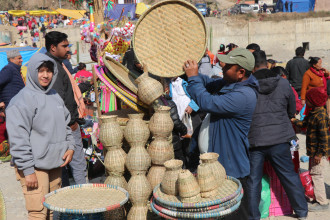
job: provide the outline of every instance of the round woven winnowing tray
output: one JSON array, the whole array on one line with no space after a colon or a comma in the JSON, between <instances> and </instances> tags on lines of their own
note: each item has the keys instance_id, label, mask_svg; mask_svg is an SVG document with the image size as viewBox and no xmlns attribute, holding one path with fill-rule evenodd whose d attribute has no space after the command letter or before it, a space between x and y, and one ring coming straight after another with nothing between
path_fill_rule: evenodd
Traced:
<instances>
[{"instance_id":1,"label":"round woven winnowing tray","mask_svg":"<svg viewBox=\"0 0 330 220\"><path fill-rule=\"evenodd\" d=\"M128 201L129 195L127 191L120 187L111 185L103 184L81 184L79 185L69 186L54 191L46 195L43 200L43 205L48 209L63 213L82 214L103 212L111 210L118 208L122 206Z\"/></svg>"},{"instance_id":2,"label":"round woven winnowing tray","mask_svg":"<svg viewBox=\"0 0 330 220\"><path fill-rule=\"evenodd\" d=\"M167 1L159 2L146 11L137 22L133 37L133 44L135 53L137 58L141 64L146 64L150 73L162 77L175 77L183 74L183 69L182 67L185 61L189 59L194 60L197 62L202 58L205 52L207 42L206 35L206 25L203 17L197 9L191 4L187 2L178 0L169 0Z\"/></svg>"},{"instance_id":3,"label":"round woven winnowing tray","mask_svg":"<svg viewBox=\"0 0 330 220\"><path fill-rule=\"evenodd\" d=\"M135 83L135 79L127 68L123 65L112 58L105 55L103 57L103 61L105 65L117 79L129 89L136 94L137 94L137 84Z\"/></svg>"},{"instance_id":4,"label":"round woven winnowing tray","mask_svg":"<svg viewBox=\"0 0 330 220\"><path fill-rule=\"evenodd\" d=\"M218 192L217 195L209 198L201 198L199 202L195 203L182 203L179 196L175 196L166 194L162 191L160 185L156 186L153 191L153 196L156 201L156 203L160 204L164 204L164 206L176 207L181 208L199 208L211 206L223 203L233 199L241 192L242 188L242 186L239 180L233 177L227 175L227 179L225 179L222 185L218 188Z\"/></svg>"}]
</instances>

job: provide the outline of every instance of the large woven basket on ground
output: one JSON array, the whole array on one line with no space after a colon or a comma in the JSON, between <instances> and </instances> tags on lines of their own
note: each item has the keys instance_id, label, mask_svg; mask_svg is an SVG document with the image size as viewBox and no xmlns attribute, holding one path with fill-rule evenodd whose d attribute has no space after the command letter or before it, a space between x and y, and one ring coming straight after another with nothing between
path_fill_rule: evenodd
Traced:
<instances>
[{"instance_id":1,"label":"large woven basket on ground","mask_svg":"<svg viewBox=\"0 0 330 220\"><path fill-rule=\"evenodd\" d=\"M81 184L67 187L56 190L46 195L43 200L43 205L48 209L63 213L80 214L96 213L100 213L111 210L116 209L124 205L128 201L129 195L127 191L120 187L115 186L111 185L101 184Z\"/></svg>"},{"instance_id":2,"label":"large woven basket on ground","mask_svg":"<svg viewBox=\"0 0 330 220\"><path fill-rule=\"evenodd\" d=\"M142 15L137 24L134 32L133 39L134 50L138 60L141 63L147 64L150 73L163 77L174 77L182 75L183 71L182 67L185 61L189 59L194 60L198 62L203 56L205 52L207 42L206 35L206 25L203 17L197 9L191 4L185 1L173 0L169 0L158 3L151 7Z\"/></svg>"}]
</instances>

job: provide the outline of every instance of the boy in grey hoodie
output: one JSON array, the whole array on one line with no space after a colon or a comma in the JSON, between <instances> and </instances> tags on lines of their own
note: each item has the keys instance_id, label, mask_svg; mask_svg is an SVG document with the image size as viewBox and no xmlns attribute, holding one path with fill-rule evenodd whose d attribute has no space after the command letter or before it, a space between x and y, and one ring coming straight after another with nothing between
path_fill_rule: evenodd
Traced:
<instances>
[{"instance_id":1,"label":"boy in grey hoodie","mask_svg":"<svg viewBox=\"0 0 330 220\"><path fill-rule=\"evenodd\" d=\"M57 77L57 70L55 61L48 56L37 52L29 61L26 87L19 92L11 101L6 109L7 121L6 125L9 138L11 155L13 156L16 167L16 174L21 183L26 203L26 209L28 210L29 220L34 219L46 219L48 214L52 220L52 212L47 213L47 209L43 207L42 200L45 194L60 188L61 184L61 168L68 164L72 159L74 151L74 140L69 126L66 125L70 122L70 114L65 106L61 97L51 88Z\"/></svg>"}]
</instances>

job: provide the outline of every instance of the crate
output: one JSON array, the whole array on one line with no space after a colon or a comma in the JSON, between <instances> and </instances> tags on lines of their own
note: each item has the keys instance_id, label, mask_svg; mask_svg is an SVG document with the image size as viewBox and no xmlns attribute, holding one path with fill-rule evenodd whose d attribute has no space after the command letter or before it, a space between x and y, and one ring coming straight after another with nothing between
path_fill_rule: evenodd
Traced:
<instances>
[{"instance_id":1,"label":"crate","mask_svg":"<svg viewBox=\"0 0 330 220\"><path fill-rule=\"evenodd\" d=\"M269 176L270 178L271 198L271 203L269 209L269 216L278 216L289 215L293 214L293 210L291 206L286 193L281 184L279 179L276 174L269 161L265 161L264 168L264 169Z\"/></svg>"}]
</instances>

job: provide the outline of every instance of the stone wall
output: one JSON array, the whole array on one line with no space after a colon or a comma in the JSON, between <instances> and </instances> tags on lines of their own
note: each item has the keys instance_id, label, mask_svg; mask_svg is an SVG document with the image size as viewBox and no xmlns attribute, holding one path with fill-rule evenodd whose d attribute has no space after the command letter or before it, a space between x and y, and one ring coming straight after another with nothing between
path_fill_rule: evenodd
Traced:
<instances>
[{"instance_id":1,"label":"stone wall","mask_svg":"<svg viewBox=\"0 0 330 220\"><path fill-rule=\"evenodd\" d=\"M226 45L230 43L235 43L241 47L245 47L250 43L258 43L264 51L265 50L270 57L274 57L284 61L288 61L287 54L294 56L295 47L296 48L304 43L308 45L310 51L314 51L323 50L328 51L330 48L330 17L323 18L314 18L299 20L295 20L276 22L271 21L267 22L249 22L245 21L232 23L229 22L225 23L221 23L216 19L206 19L209 39L209 45L212 52L216 52L220 44L222 43ZM212 29L212 33L210 36L210 31Z\"/></svg>"}]
</instances>

